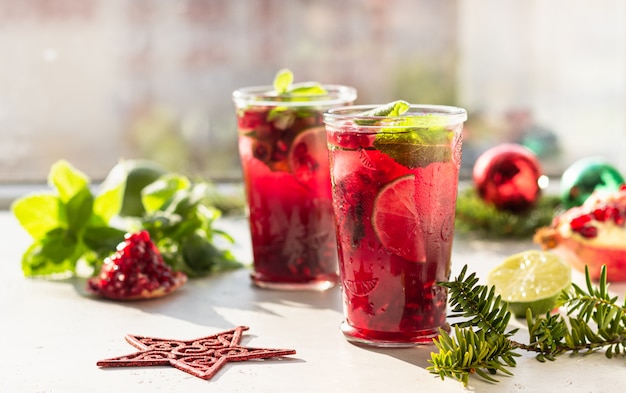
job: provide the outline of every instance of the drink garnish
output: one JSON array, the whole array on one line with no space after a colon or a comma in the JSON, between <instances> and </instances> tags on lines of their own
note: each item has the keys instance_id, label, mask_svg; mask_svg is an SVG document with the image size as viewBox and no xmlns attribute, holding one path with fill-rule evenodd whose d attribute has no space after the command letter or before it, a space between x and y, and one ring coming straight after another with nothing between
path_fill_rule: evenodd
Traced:
<instances>
[{"instance_id":1,"label":"drink garnish","mask_svg":"<svg viewBox=\"0 0 626 393\"><path fill-rule=\"evenodd\" d=\"M403 115L410 108L410 104L408 102L401 100L397 100L384 105L380 106L359 114L360 118L355 120L355 123L359 125L374 125L381 119L362 119L362 117L395 117Z\"/></svg>"},{"instance_id":2,"label":"drink garnish","mask_svg":"<svg viewBox=\"0 0 626 393\"><path fill-rule=\"evenodd\" d=\"M302 99L306 97L315 96L319 96L329 94L323 86L317 82L304 82L295 84L293 83L294 77L292 72L289 69L285 68L278 71L274 79L273 85L275 94L294 100L299 100L293 98L298 98Z\"/></svg>"},{"instance_id":3,"label":"drink garnish","mask_svg":"<svg viewBox=\"0 0 626 393\"><path fill-rule=\"evenodd\" d=\"M435 162L449 162L452 157L452 149L449 142L454 136L454 131L447 128L447 119L443 116L439 116L434 114L409 112L410 106L406 101L398 100L359 114L359 119L355 120L356 124L363 126L374 125L383 126L374 141L374 147L393 158L397 162L409 168L424 167ZM367 117L376 117L371 119Z\"/></svg>"},{"instance_id":4,"label":"drink garnish","mask_svg":"<svg viewBox=\"0 0 626 393\"><path fill-rule=\"evenodd\" d=\"M409 261L426 263L426 255L423 230L420 224L419 212L415 203L417 189L415 175L409 174L396 179L383 187L376 197L372 217L372 225L377 237L387 250Z\"/></svg>"},{"instance_id":5,"label":"drink garnish","mask_svg":"<svg viewBox=\"0 0 626 393\"><path fill-rule=\"evenodd\" d=\"M288 92L291 87L294 78L293 74L290 70L285 68L278 71L274 79L273 85L274 89L277 94L284 94L288 93Z\"/></svg>"},{"instance_id":6,"label":"drink garnish","mask_svg":"<svg viewBox=\"0 0 626 393\"><path fill-rule=\"evenodd\" d=\"M317 82L311 82L293 83L294 77L292 72L289 69L285 68L278 71L274 79L273 85L274 91L270 94L279 96L281 101L308 101L315 96L323 96L328 94L327 90ZM309 115L308 111L300 112L299 108L294 109L287 106L276 106L271 109L267 116L267 121L274 123L276 128L284 130L291 126L296 117L305 117Z\"/></svg>"}]
</instances>

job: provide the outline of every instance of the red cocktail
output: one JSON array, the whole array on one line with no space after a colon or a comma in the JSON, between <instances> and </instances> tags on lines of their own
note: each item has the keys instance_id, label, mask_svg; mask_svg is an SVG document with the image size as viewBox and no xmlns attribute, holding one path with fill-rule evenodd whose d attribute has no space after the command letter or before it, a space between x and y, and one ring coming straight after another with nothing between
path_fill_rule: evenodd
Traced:
<instances>
[{"instance_id":1,"label":"red cocktail","mask_svg":"<svg viewBox=\"0 0 626 393\"><path fill-rule=\"evenodd\" d=\"M332 109L325 117L330 153L330 162L345 319L341 329L348 340L380 346L406 346L429 342L446 323L447 292L436 282L449 280L450 262L461 151L462 125L467 116L464 110L451 107L411 106L402 116L362 116L363 112L373 108L362 106Z\"/></svg>"},{"instance_id":2,"label":"red cocktail","mask_svg":"<svg viewBox=\"0 0 626 393\"><path fill-rule=\"evenodd\" d=\"M253 283L262 287L285 289L327 289L338 282L336 239L333 221L327 145L322 113L333 106L350 104L356 97L355 89L343 86L324 86L324 92L320 94L291 96L287 94L276 94L271 87L256 87L237 90L234 94L237 111L239 134L239 149L249 209L249 217L254 259Z\"/></svg>"}]
</instances>

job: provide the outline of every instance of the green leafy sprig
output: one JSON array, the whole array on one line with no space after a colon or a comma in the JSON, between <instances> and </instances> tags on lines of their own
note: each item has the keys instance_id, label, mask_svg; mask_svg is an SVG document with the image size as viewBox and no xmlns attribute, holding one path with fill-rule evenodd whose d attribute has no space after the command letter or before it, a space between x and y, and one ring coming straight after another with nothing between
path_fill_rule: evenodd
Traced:
<instances>
[{"instance_id":1,"label":"green leafy sprig","mask_svg":"<svg viewBox=\"0 0 626 393\"><path fill-rule=\"evenodd\" d=\"M527 309L526 320L529 333L529 342L525 344L512 339L517 329L507 330L511 315L500 296L495 295L494 287L479 285L475 274L468 274L466 265L455 280L439 284L449 289L452 318L461 318L465 320L453 324L454 334L441 330L440 336L433 341L438 351L431 353L429 371L443 379L447 377L457 379L467 387L470 376L475 375L491 382L498 382L494 376L499 372L506 375L513 375L509 369L516 366L515 357L520 356L518 350L534 352L538 361L555 360L558 355L567 352L577 353L604 350L608 358L626 353L626 304L617 304L618 298L610 296L606 279L606 267L602 268L599 284L595 288L586 270L586 289L574 284L562 292L558 302L566 311L565 315L548 313L536 317Z\"/></svg>"},{"instance_id":2,"label":"green leafy sprig","mask_svg":"<svg viewBox=\"0 0 626 393\"><path fill-rule=\"evenodd\" d=\"M314 101L312 97L328 95L328 91L318 82L309 82L293 83L294 76L291 70L285 68L278 71L273 82L274 94L278 97L280 101L312 101L312 107L300 106L296 107L284 106L279 105L272 108L268 113L266 120L274 124L274 127L280 130L285 130L291 127L297 118L303 118L315 116L319 113L319 109L314 109Z\"/></svg>"},{"instance_id":3,"label":"green leafy sprig","mask_svg":"<svg viewBox=\"0 0 626 393\"><path fill-rule=\"evenodd\" d=\"M378 126L382 128L377 133L373 144L374 148L386 154L402 165L410 168L425 167L432 163L439 162L449 162L453 154L451 143L455 135L455 131L449 128L448 119L444 116L433 114L424 114L418 115L408 112L411 106L407 101L397 100L357 114L354 123L360 126Z\"/></svg>"},{"instance_id":4,"label":"green leafy sprig","mask_svg":"<svg viewBox=\"0 0 626 393\"><path fill-rule=\"evenodd\" d=\"M291 70L285 68L278 71L274 79L273 85L275 93L286 98L288 100L298 100L298 98L305 98L308 96L324 95L328 93L325 88L318 82L305 82L294 84L294 76Z\"/></svg>"},{"instance_id":5,"label":"green leafy sprig","mask_svg":"<svg viewBox=\"0 0 626 393\"><path fill-rule=\"evenodd\" d=\"M228 245L234 243L234 239L227 233L214 227L214 223L221 215L221 211L213 206L210 199L210 186L207 182L192 183L185 177L177 175L166 175L142 189L142 202L147 213L140 219L140 229L148 230L165 261L175 270L184 272L191 277L204 275L219 271L242 267L230 251L219 248L217 244L220 240Z\"/></svg>"},{"instance_id":6,"label":"green leafy sprig","mask_svg":"<svg viewBox=\"0 0 626 393\"><path fill-rule=\"evenodd\" d=\"M118 219L122 204L126 180L122 176L119 181L110 183L96 194L92 191L88 177L65 161L59 161L52 166L48 178L52 191L24 196L12 203L12 211L20 224L34 240L22 256L22 270L26 277L63 278L79 275L84 276L97 271L105 258L114 252L126 233L144 229L148 230L167 263L177 270L183 271L191 276L198 276L221 270L235 268L241 266L229 250L218 247L220 241L225 244L233 243L233 239L227 234L215 228L213 224L220 217L221 211L213 206L210 197L214 195L208 182L193 183L183 176L172 174L166 175L142 190L142 202L146 210L144 216L133 219ZM81 266L86 268L79 272Z\"/></svg>"},{"instance_id":7,"label":"green leafy sprig","mask_svg":"<svg viewBox=\"0 0 626 393\"><path fill-rule=\"evenodd\" d=\"M111 253L123 238L125 231L109 225L109 221L118 213L121 207L124 183L114 184L95 195L90 188L88 177L65 161L59 161L52 166L48 178L48 182L55 192L32 194L16 200L12 205L12 210L19 223L34 240L22 256L22 269L25 276L32 277L65 277L74 275L80 260L92 269L98 262Z\"/></svg>"}]
</instances>

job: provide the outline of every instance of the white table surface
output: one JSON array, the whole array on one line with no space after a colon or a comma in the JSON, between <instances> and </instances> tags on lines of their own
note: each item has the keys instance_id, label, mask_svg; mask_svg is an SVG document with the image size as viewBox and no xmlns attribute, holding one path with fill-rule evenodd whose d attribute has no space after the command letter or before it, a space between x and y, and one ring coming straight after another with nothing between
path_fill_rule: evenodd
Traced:
<instances>
[{"instance_id":1,"label":"white table surface","mask_svg":"<svg viewBox=\"0 0 626 393\"><path fill-rule=\"evenodd\" d=\"M608 359L601 353L584 356L563 355L554 362L540 363L530 354L522 354L512 377L501 375L497 385L474 378L467 389L453 379L442 380L425 370L433 346L383 350L360 347L347 342L337 329L342 317L339 287L323 292L283 292L258 289L252 286L246 269L189 281L183 288L165 298L141 302L121 303L87 298L70 282L53 282L23 278L19 259L31 241L9 211L0 211L0 306L2 311L0 342L0 392L50 393L55 392L304 392L461 392L465 391L488 392L621 392L626 374L626 359ZM131 334L177 339L193 339L233 328L239 325L247 325L241 344L249 347L290 348L297 350L296 355L280 359L228 363L210 380L202 380L171 367L114 368L102 369L95 365L98 360L132 353L136 350L124 340L124 335ZM496 242L456 239L453 254L453 275L466 263L482 277L505 256L536 246L529 242ZM243 218L222 221L222 226L237 237L235 252L242 261L249 262L251 257L247 227ZM612 291L621 296L626 288L623 284L612 284ZM514 321L522 328L518 338L524 340L525 324ZM581 281L582 275L574 272L574 281Z\"/></svg>"}]
</instances>

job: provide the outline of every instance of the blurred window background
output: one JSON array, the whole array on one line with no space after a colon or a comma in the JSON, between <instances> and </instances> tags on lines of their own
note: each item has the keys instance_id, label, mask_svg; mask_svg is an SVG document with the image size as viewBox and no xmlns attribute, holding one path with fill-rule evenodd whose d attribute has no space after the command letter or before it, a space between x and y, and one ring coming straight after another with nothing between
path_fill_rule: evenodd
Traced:
<instances>
[{"instance_id":1,"label":"blurred window background","mask_svg":"<svg viewBox=\"0 0 626 393\"><path fill-rule=\"evenodd\" d=\"M358 103L385 103L399 98L415 103L458 105L468 109L463 164L466 177L478 153L504 140L524 143L539 155L547 173L557 176L576 159L591 155L603 155L622 170L626 169L626 2L622 0L525 0L85 0L0 0L0 184L44 182L51 164L64 158L96 180L102 179L120 158L152 158L170 169L217 180L237 180L241 178L237 152L235 114L231 93L240 86L271 84L277 69L289 67L297 80L352 85L359 91Z\"/></svg>"}]
</instances>

